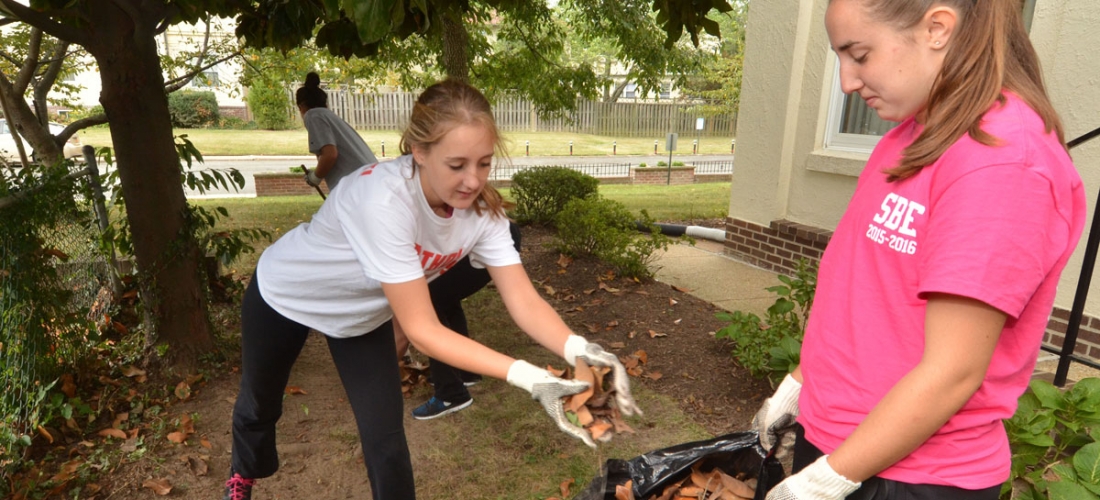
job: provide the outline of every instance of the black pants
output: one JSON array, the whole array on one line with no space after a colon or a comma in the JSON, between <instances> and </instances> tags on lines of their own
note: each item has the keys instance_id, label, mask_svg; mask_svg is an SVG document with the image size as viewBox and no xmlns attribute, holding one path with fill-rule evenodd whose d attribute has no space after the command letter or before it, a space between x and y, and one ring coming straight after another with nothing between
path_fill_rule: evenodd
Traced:
<instances>
[{"instance_id":1,"label":"black pants","mask_svg":"<svg viewBox=\"0 0 1100 500\"><path fill-rule=\"evenodd\" d=\"M487 270L473 268L467 256L441 276L429 283L429 290L432 303L441 323L445 326L464 336L469 336L466 317L462 308L461 301L485 287L491 280ZM430 373L435 389L435 397L450 402L466 400L470 395L462 380L462 371L438 360L430 359ZM510 222L510 231L516 251L520 250L521 235L518 226Z\"/></svg>"},{"instance_id":2,"label":"black pants","mask_svg":"<svg viewBox=\"0 0 1100 500\"><path fill-rule=\"evenodd\" d=\"M848 500L998 500L1001 485L979 490L968 490L950 486L906 483L885 479L876 476L862 482L860 489L845 498ZM793 472L797 473L825 454L805 439L803 426L796 424L796 440L794 450Z\"/></svg>"},{"instance_id":3,"label":"black pants","mask_svg":"<svg viewBox=\"0 0 1100 500\"><path fill-rule=\"evenodd\" d=\"M259 275L254 275L244 297L242 307L242 379L233 414L233 437L232 468L244 477L261 478L274 474L279 466L276 444L276 424L282 413L284 392L291 370L305 343L310 328L286 318L271 308L263 299L258 290ZM388 322L368 334L342 339L325 337L355 417L374 499L415 499L415 492L411 461L403 425L403 403L392 323Z\"/></svg>"}]
</instances>

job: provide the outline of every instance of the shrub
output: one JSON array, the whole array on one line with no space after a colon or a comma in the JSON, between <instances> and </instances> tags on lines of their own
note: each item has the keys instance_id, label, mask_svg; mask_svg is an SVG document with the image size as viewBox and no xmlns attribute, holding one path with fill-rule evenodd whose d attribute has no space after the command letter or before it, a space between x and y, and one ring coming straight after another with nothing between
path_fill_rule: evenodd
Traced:
<instances>
[{"instance_id":1,"label":"shrub","mask_svg":"<svg viewBox=\"0 0 1100 500\"><path fill-rule=\"evenodd\" d=\"M640 162L638 165L638 168L646 168L647 166L648 165L644 162Z\"/></svg>"},{"instance_id":2,"label":"shrub","mask_svg":"<svg viewBox=\"0 0 1100 500\"><path fill-rule=\"evenodd\" d=\"M684 166L684 162L680 161L674 161L673 163L672 161L672 166L675 167L680 166Z\"/></svg>"},{"instance_id":3,"label":"shrub","mask_svg":"<svg viewBox=\"0 0 1100 500\"><path fill-rule=\"evenodd\" d=\"M256 130L258 127L255 121L246 121L240 118L233 116L226 116L221 118L216 126L220 129L235 130Z\"/></svg>"},{"instance_id":4,"label":"shrub","mask_svg":"<svg viewBox=\"0 0 1100 500\"><path fill-rule=\"evenodd\" d=\"M730 323L715 333L715 338L733 340L734 346L731 355L756 377L770 376L773 382L777 382L799 365L801 344L816 289L817 265L809 265L804 259L799 261L799 267L794 278L782 275L777 276L782 284L765 289L779 296L767 310L767 318L763 320L755 314L742 311L715 314L717 318Z\"/></svg>"},{"instance_id":5,"label":"shrub","mask_svg":"<svg viewBox=\"0 0 1100 500\"><path fill-rule=\"evenodd\" d=\"M259 128L270 130L283 130L291 128L292 122L292 105L288 94L282 84L263 78L256 78L251 83L246 100L249 107Z\"/></svg>"},{"instance_id":6,"label":"shrub","mask_svg":"<svg viewBox=\"0 0 1100 500\"><path fill-rule=\"evenodd\" d=\"M219 122L219 112L217 100L214 93L209 91L180 91L169 93L168 98L169 109L173 127L180 128L196 128L215 125Z\"/></svg>"},{"instance_id":7,"label":"shrub","mask_svg":"<svg viewBox=\"0 0 1100 500\"><path fill-rule=\"evenodd\" d=\"M553 224L556 216L569 201L597 194L599 180L591 176L565 167L540 167L521 171L512 177L512 193L516 202L514 217L520 224Z\"/></svg>"},{"instance_id":8,"label":"shrub","mask_svg":"<svg viewBox=\"0 0 1100 500\"><path fill-rule=\"evenodd\" d=\"M656 250L665 250L673 240L659 231L646 211L642 211L641 222L650 228L649 235L642 235L637 230L635 218L622 203L593 195L586 198L570 200L556 217L557 241L560 250L571 255L592 255L609 264L622 276L634 278L648 278L652 276L649 265Z\"/></svg>"},{"instance_id":9,"label":"shrub","mask_svg":"<svg viewBox=\"0 0 1100 500\"><path fill-rule=\"evenodd\" d=\"M75 109L69 114L70 122L89 117L104 114L104 110L102 106L98 104L89 108L83 108ZM104 123L104 124L97 125L88 128L108 128L110 124Z\"/></svg>"}]
</instances>

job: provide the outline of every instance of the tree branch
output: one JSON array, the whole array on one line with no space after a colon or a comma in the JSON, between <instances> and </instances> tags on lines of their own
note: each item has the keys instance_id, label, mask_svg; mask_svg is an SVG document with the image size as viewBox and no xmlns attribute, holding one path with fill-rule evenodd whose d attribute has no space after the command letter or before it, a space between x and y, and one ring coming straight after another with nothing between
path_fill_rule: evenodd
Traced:
<instances>
[{"instance_id":1,"label":"tree branch","mask_svg":"<svg viewBox=\"0 0 1100 500\"><path fill-rule=\"evenodd\" d=\"M14 94L20 96L24 95L38 65L43 34L41 30L34 26L31 31L26 55L21 67L12 82L13 90Z\"/></svg>"},{"instance_id":2,"label":"tree branch","mask_svg":"<svg viewBox=\"0 0 1100 500\"><path fill-rule=\"evenodd\" d=\"M162 19L154 30L154 36L164 33L171 25L171 21L179 11L178 7L174 4L167 8L163 14ZM209 32L209 24L207 28Z\"/></svg>"},{"instance_id":3,"label":"tree branch","mask_svg":"<svg viewBox=\"0 0 1100 500\"><path fill-rule=\"evenodd\" d=\"M0 8L11 14L13 18L38 28L56 38L85 46L91 41L86 31L56 22L50 16L59 11L53 10L37 11L19 3L15 0L0 0Z\"/></svg>"},{"instance_id":4,"label":"tree branch","mask_svg":"<svg viewBox=\"0 0 1100 500\"><path fill-rule=\"evenodd\" d=\"M540 52L534 48L526 33L517 25L515 25L516 31L520 36L521 40L528 49L533 54L546 63L551 66L564 69L564 67L559 64L549 60Z\"/></svg>"},{"instance_id":5,"label":"tree branch","mask_svg":"<svg viewBox=\"0 0 1100 500\"><path fill-rule=\"evenodd\" d=\"M186 85L196 76L204 71L235 57L240 56L243 50L239 49L226 56L204 66L196 68L184 75L165 82L165 91L169 93L178 90Z\"/></svg>"},{"instance_id":6,"label":"tree branch","mask_svg":"<svg viewBox=\"0 0 1100 500\"><path fill-rule=\"evenodd\" d=\"M53 87L59 74L65 60L65 55L68 49L69 43L64 41L59 40L53 51L52 58L49 63L45 72L41 75L40 80L36 86L37 87L41 85L48 89Z\"/></svg>"},{"instance_id":7,"label":"tree branch","mask_svg":"<svg viewBox=\"0 0 1100 500\"><path fill-rule=\"evenodd\" d=\"M73 135L80 130L93 126L108 123L108 119L106 115L101 113L97 115L86 117L75 121L66 126L55 138L59 146L63 147L64 143Z\"/></svg>"}]
</instances>

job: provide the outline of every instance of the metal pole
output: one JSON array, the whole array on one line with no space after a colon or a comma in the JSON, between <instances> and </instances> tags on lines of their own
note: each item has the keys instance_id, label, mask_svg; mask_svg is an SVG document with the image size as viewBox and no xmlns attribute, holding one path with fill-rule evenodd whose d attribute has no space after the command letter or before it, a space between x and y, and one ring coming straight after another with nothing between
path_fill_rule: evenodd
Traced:
<instances>
[{"instance_id":1,"label":"metal pole","mask_svg":"<svg viewBox=\"0 0 1100 500\"><path fill-rule=\"evenodd\" d=\"M84 145L82 151L86 164L86 169L93 196L93 205L100 231L105 232L109 226L109 213L105 205L105 197L99 177L99 172L96 160L94 146ZM108 273L112 290L116 298L122 294L122 285L119 275L121 271L114 249L113 242L108 242L110 248L108 256L112 271Z\"/></svg>"},{"instance_id":2,"label":"metal pole","mask_svg":"<svg viewBox=\"0 0 1100 500\"><path fill-rule=\"evenodd\" d=\"M1081 320L1091 281L1098 249L1100 245L1100 217L1096 210L1100 208L1100 203L1095 209L1084 256L1076 293L1069 320L1053 384L1061 388L1066 383L1071 356L1076 345Z\"/></svg>"}]
</instances>

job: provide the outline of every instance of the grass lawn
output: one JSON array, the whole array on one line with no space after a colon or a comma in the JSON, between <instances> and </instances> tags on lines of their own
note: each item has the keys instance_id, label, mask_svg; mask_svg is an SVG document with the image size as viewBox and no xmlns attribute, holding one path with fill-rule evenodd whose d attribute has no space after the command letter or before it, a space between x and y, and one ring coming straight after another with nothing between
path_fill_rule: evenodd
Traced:
<instances>
[{"instance_id":1,"label":"grass lawn","mask_svg":"<svg viewBox=\"0 0 1100 500\"><path fill-rule=\"evenodd\" d=\"M505 137L509 155L516 157L524 156L529 140L531 156L566 156L570 154L569 143L573 141L573 155L612 155L613 142L617 142L616 153L620 155L643 155L654 154L654 141L658 141L658 154L668 154L664 149L665 137L640 137L626 138L559 132L505 132ZM178 135L187 135L203 155L212 156L269 155L308 155L306 130L302 129L279 131L247 130L182 129L174 131ZM397 156L400 132L392 131L358 131L377 156L381 156L383 140L387 157ZM701 137L699 148L699 154L730 154L732 137ZM82 143L98 147L110 146L110 131L106 128L92 128L80 132ZM691 155L693 136L680 136L676 156Z\"/></svg>"}]
</instances>

